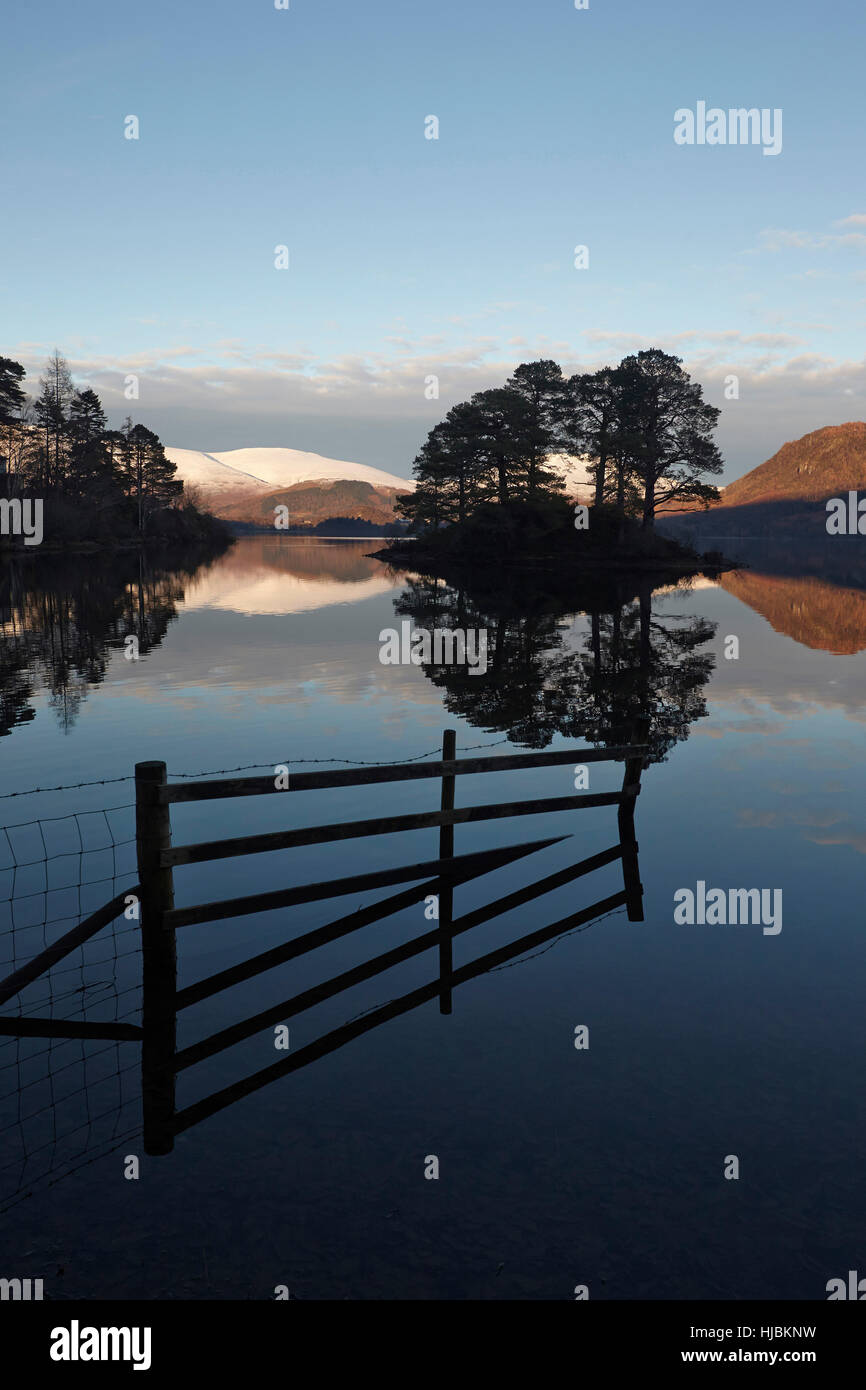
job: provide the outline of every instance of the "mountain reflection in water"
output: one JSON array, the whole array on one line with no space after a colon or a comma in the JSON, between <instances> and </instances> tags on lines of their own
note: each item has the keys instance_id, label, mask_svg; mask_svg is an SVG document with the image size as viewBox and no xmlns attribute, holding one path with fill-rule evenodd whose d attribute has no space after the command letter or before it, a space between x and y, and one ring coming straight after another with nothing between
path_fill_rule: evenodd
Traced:
<instances>
[{"instance_id":1,"label":"mountain reflection in water","mask_svg":"<svg viewBox=\"0 0 866 1390\"><path fill-rule=\"evenodd\" d=\"M678 621L652 613L652 587L635 583L601 602L583 595L552 601L525 592L498 605L486 585L483 597L430 578L396 575L366 553L371 543L248 536L221 557L189 556L181 567L173 557L124 554L108 559L90 556L10 563L0 568L0 735L34 718L33 695L45 692L62 728L72 728L83 700L105 680L112 653L123 654L127 635L135 634L143 658L158 648L181 612L210 611L277 617L360 603L399 590L395 611L421 627L486 627L491 641L490 677L480 682L453 668L427 668L426 675L445 692L446 708L477 724L501 730L525 746L542 747L555 732L575 736L584 728L602 739L604 726L655 709L660 749L685 734L689 722L701 716L699 689L712 668L712 658L702 649L713 634L699 616ZM856 585L842 555L837 578L796 572L797 560L764 546L759 552L742 551L749 563L772 569L744 568L722 574L719 585L764 618L777 631L807 647L840 655L866 650L866 576ZM563 632L580 610L590 614L590 629L578 651L564 649Z\"/></svg>"},{"instance_id":2,"label":"mountain reflection in water","mask_svg":"<svg viewBox=\"0 0 866 1390\"><path fill-rule=\"evenodd\" d=\"M46 1297L270 1298L282 1282L299 1298L567 1298L579 1280L598 1298L823 1298L826 1279L855 1265L866 1240L866 1208L858 1167L866 1073L862 933L864 652L861 579L852 547L831 561L762 549L751 568L686 586L621 580L599 593L514 590L504 572L460 586L391 570L368 555L378 544L248 536L221 557L25 560L0 571L0 821L0 978L19 968L90 912L136 883L134 765L164 760L172 783L287 763L293 773L437 759L449 726L460 758L500 757L528 747L545 764L455 778L456 809L531 803L519 821L466 819L456 826L455 856L504 856L496 873L455 885L454 916L476 924L454 942L454 1011L442 1014L436 949L410 959L409 944L437 930L402 880L383 890L404 905L382 921L366 876L437 859L440 832L429 827L177 867L177 907L351 879L357 887L339 906L311 903L185 926L178 933L178 990L227 974L239 983L179 1011L177 1048L203 1058L178 1075L177 1110L195 1118L166 1157L144 1159L141 1184L122 1180L124 1155L142 1154L139 1046L142 964L139 925L122 917L27 989L25 1019L127 1024L129 1041L22 1035L17 997L0 1007L0 1150L0 1255L5 1270L46 1281ZM380 817L417 822L439 807L440 779L173 805L175 845ZM634 719L648 720L650 749L635 813L643 921L619 910L574 917L623 890L622 866L608 857L622 830L612 798L623 770L593 759ZM489 670L382 665L379 633L408 619L425 628L486 626ZM783 931L676 924L674 892L698 883L784 891ZM234 1041L239 1020L281 1019L292 999L291 1044L278 1080L217 1111L205 1101L281 1060L269 1026ZM574 811L572 750L597 801ZM342 918L347 933L301 956L294 948ZM284 963L251 978L239 966L275 951ZM742 1155L742 1181L724 1183L725 1154ZM366 978L373 957L399 961L388 978ZM442 1181L424 1182L422 1159L440 1156ZM494 966L469 978L470 944ZM319 1054L318 1038L335 1034L350 1045ZM395 1001L412 995L420 1007L395 1015ZM575 1050L577 1027L589 1029L590 1048ZM125 658L128 636L139 638L139 660ZM527 940L525 955L492 956Z\"/></svg>"}]
</instances>

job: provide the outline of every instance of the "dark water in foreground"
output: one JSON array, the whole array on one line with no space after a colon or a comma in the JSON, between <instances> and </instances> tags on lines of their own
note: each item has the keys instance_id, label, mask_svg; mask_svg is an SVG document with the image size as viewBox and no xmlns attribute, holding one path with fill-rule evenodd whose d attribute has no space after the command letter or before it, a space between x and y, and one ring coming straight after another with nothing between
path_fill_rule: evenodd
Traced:
<instances>
[{"instance_id":1,"label":"dark water in foreground","mask_svg":"<svg viewBox=\"0 0 866 1390\"><path fill-rule=\"evenodd\" d=\"M379 663L379 632L409 617L429 627L482 621L472 599L389 573L359 543L249 538L197 573L21 570L0 580L0 976L4 976L136 878L131 780L11 797L28 789L129 777L137 760L160 759L176 774L327 759L339 764L436 756L445 727L456 729L458 750L491 743L491 753L578 746L640 710L650 713L653 753L635 810L645 921L631 923L621 908L458 987L448 1016L433 998L184 1130L166 1157L143 1153L139 1042L0 1036L0 1274L44 1279L46 1297L271 1298L278 1284L298 1298L570 1299L579 1283L595 1298L825 1298L825 1283L866 1261L866 1200L861 1179L866 1087L863 768L866 601L860 588L810 575L749 571L621 602L595 613L484 597L491 669L478 678ZM437 857L438 831L427 828L177 868L177 906L356 874ZM439 782L414 782L174 806L174 843L439 808ZM431 929L421 902L180 1012L177 1047L184 1048ZM3 1007L0 1016L140 1023L141 955L137 925L121 918ZM572 837L455 890L455 914L464 914L617 842L616 808L606 806L456 826L457 854L568 833ZM397 887L179 929L179 989L401 889ZM455 939L455 968L620 890L623 873L616 862ZM437 978L438 952L430 950L288 1019L292 1056L341 1024ZM702 880L709 887L782 889L783 928L676 923L673 894ZM179 1074L178 1110L280 1060L271 1025ZM573 763L457 780L457 806L574 794ZM591 792L618 787L621 764L589 764ZM140 660L123 657L128 633L140 634ZM123 1177L129 1154L141 1159L140 1180ZM574 1048L578 1026L589 1027L589 1049ZM424 1178L430 1155L439 1158L439 1180Z\"/></svg>"}]
</instances>

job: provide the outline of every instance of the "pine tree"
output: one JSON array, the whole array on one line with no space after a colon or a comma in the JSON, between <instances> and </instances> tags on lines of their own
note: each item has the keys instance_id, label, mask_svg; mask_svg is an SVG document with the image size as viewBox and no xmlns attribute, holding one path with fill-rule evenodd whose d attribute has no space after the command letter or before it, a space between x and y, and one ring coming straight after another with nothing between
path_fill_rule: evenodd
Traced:
<instances>
[{"instance_id":1,"label":"pine tree","mask_svg":"<svg viewBox=\"0 0 866 1390\"><path fill-rule=\"evenodd\" d=\"M541 494L560 493L564 487L564 481L546 462L563 442L563 421L566 413L567 391L561 368L550 358L519 365L506 384L506 388L516 392L526 403L528 410L524 425L526 449L525 468L526 473L525 494L528 500L534 500Z\"/></svg>"},{"instance_id":2,"label":"pine tree","mask_svg":"<svg viewBox=\"0 0 866 1390\"><path fill-rule=\"evenodd\" d=\"M569 410L566 426L567 435L572 448L580 454L589 455L592 460L590 471L594 478L594 505L601 506L611 495L622 508L625 501L625 471L616 452L618 421L618 379L616 370L606 366L593 373L574 374L568 381ZM616 493L608 491L612 483ZM613 478L608 477L613 464Z\"/></svg>"},{"instance_id":3,"label":"pine tree","mask_svg":"<svg viewBox=\"0 0 866 1390\"><path fill-rule=\"evenodd\" d=\"M45 485L49 487L62 487L66 474L66 451L69 407L74 393L74 389L68 363L55 348L40 380L40 394L34 405L34 414L38 424L44 432L44 452L42 458L42 474Z\"/></svg>"},{"instance_id":4,"label":"pine tree","mask_svg":"<svg viewBox=\"0 0 866 1390\"><path fill-rule=\"evenodd\" d=\"M657 508L688 500L708 505L719 497L718 489L702 480L701 474L720 474L724 463L711 435L722 412L703 401L701 386L682 369L681 359L653 348L624 359L618 371L620 445L642 494L642 524L645 529L652 529Z\"/></svg>"},{"instance_id":5,"label":"pine tree","mask_svg":"<svg viewBox=\"0 0 866 1390\"><path fill-rule=\"evenodd\" d=\"M69 446L66 490L79 498L87 499L92 507L101 507L118 494L119 490L108 442L106 416L98 396L91 388L75 392L70 405L68 425Z\"/></svg>"},{"instance_id":6,"label":"pine tree","mask_svg":"<svg viewBox=\"0 0 866 1390\"><path fill-rule=\"evenodd\" d=\"M23 366L11 359L0 356L0 473L12 472L21 446L21 417L28 398L20 385L26 374Z\"/></svg>"},{"instance_id":7,"label":"pine tree","mask_svg":"<svg viewBox=\"0 0 866 1390\"><path fill-rule=\"evenodd\" d=\"M4 426L16 422L22 412L26 399L26 394L20 384L26 374L23 366L11 359L0 356L0 425Z\"/></svg>"},{"instance_id":8,"label":"pine tree","mask_svg":"<svg viewBox=\"0 0 866 1390\"><path fill-rule=\"evenodd\" d=\"M476 410L477 447L494 481L496 499L502 505L526 496L530 465L538 446L535 431L536 421L532 405L519 391L506 387L475 393L470 402Z\"/></svg>"},{"instance_id":9,"label":"pine tree","mask_svg":"<svg viewBox=\"0 0 866 1390\"><path fill-rule=\"evenodd\" d=\"M117 460L126 493L135 501L139 534L146 533L148 520L154 512L168 505L183 492L183 484L175 478L177 466L166 458L164 448L156 434L141 424L134 425L128 417L122 430L117 453Z\"/></svg>"}]
</instances>

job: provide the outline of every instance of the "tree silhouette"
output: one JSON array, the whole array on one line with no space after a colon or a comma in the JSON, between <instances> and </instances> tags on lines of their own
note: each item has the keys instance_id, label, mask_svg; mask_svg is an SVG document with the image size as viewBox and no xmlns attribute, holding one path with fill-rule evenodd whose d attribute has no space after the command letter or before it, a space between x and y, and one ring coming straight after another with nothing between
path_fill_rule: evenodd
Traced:
<instances>
[{"instance_id":1,"label":"tree silhouette","mask_svg":"<svg viewBox=\"0 0 866 1390\"><path fill-rule=\"evenodd\" d=\"M56 351L46 365L37 399L29 406L20 384L25 374L22 365L0 356L0 474L4 474L3 493L14 497L35 489L45 509L44 535L55 543L91 540L127 541L135 530L142 539L198 544L206 540L223 545L228 531L183 496L183 485L176 477L176 465L168 459L156 433L128 418L121 430L110 430L99 397L91 387L76 389L66 360ZM0 552L16 548L5 535L0 536Z\"/></svg>"},{"instance_id":2,"label":"tree silhouette","mask_svg":"<svg viewBox=\"0 0 866 1390\"><path fill-rule=\"evenodd\" d=\"M720 474L724 463L711 437L721 411L703 402L702 389L682 368L681 360L656 348L625 358L618 369L618 444L642 492L642 525L651 529L658 506L693 501L706 504L719 498L718 489L702 481L702 473Z\"/></svg>"},{"instance_id":3,"label":"tree silhouette","mask_svg":"<svg viewBox=\"0 0 866 1390\"><path fill-rule=\"evenodd\" d=\"M558 734L608 746L629 739L635 720L648 721L649 762L663 761L674 744L686 738L692 722L707 715L703 689L713 669L714 657L700 650L713 636L716 625L704 619L652 612L653 584L647 579L615 582L608 592L552 599L548 592L533 593L523 581L519 596L499 597L488 588L482 594L468 581L463 588L432 577L411 577L395 602L396 613L414 620L416 629L487 630L487 673L471 675L467 666L425 664L422 668L432 683L444 691L445 708L475 726L502 733L521 746L542 749ZM581 648L566 649L565 634L579 610L589 614L588 632Z\"/></svg>"},{"instance_id":4,"label":"tree silhouette","mask_svg":"<svg viewBox=\"0 0 866 1390\"><path fill-rule=\"evenodd\" d=\"M568 390L560 366L550 358L520 365L506 383L506 389L517 393L527 405L521 423L523 434L522 462L526 480L520 494L530 502L542 495L561 492L565 484L557 472L548 465L549 456L564 442L563 420L567 408Z\"/></svg>"},{"instance_id":5,"label":"tree silhouette","mask_svg":"<svg viewBox=\"0 0 866 1390\"><path fill-rule=\"evenodd\" d=\"M613 502L624 511L627 499L625 459L619 445L620 413L620 377L616 368L605 367L594 373L577 374L568 379L565 413L565 437L572 450L593 460L589 470L594 477L594 506L601 506L607 501Z\"/></svg>"},{"instance_id":6,"label":"tree silhouette","mask_svg":"<svg viewBox=\"0 0 866 1390\"><path fill-rule=\"evenodd\" d=\"M590 458L596 508L609 502L621 516L640 515L644 529L652 529L657 508L688 501L706 505L719 498L718 490L703 479L705 474L718 474L724 465L711 436L721 412L703 401L700 385L692 382L677 358L654 348L623 359L618 367L577 374L566 381L558 364L549 358L519 365L505 385L476 393L469 402L453 407L428 436L414 463L416 490L399 498L399 512L418 528L438 528L444 523L464 524L478 507L491 502L500 505L546 503L563 493L564 482L554 456L564 452ZM622 520L611 534L621 544L626 526Z\"/></svg>"},{"instance_id":7,"label":"tree silhouette","mask_svg":"<svg viewBox=\"0 0 866 1390\"><path fill-rule=\"evenodd\" d=\"M56 349L47 363L40 381L40 393L34 404L35 419L44 434L44 443L39 455L38 465L41 482L47 487L63 485L66 477L66 445L69 407L74 393L72 379L68 363Z\"/></svg>"},{"instance_id":8,"label":"tree silhouette","mask_svg":"<svg viewBox=\"0 0 866 1390\"><path fill-rule=\"evenodd\" d=\"M27 401L27 396L21 385L26 373L24 367L11 359L0 356L0 474L8 474L13 471L20 451L22 431L21 420Z\"/></svg>"}]
</instances>

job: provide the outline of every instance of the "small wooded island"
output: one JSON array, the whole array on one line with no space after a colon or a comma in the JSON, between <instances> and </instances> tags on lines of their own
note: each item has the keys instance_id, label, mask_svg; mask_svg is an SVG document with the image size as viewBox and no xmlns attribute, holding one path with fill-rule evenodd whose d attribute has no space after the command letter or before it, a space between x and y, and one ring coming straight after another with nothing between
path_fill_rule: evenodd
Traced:
<instances>
[{"instance_id":1,"label":"small wooded island","mask_svg":"<svg viewBox=\"0 0 866 1390\"><path fill-rule=\"evenodd\" d=\"M554 571L568 577L623 570L712 574L733 566L715 551L703 555L655 531L657 515L708 506L719 499L718 489L704 479L721 472L724 464L712 437L721 411L703 401L701 385L691 381L678 358L653 348L625 358L618 366L566 378L556 361L542 360L520 365L503 387L477 393L467 402L456 405L432 430L413 464L416 490L397 499L397 510L412 525L413 537L398 539L374 555L398 567L418 567L443 576L464 570ZM569 476L580 459L591 490L581 501L568 497Z\"/></svg>"}]
</instances>

